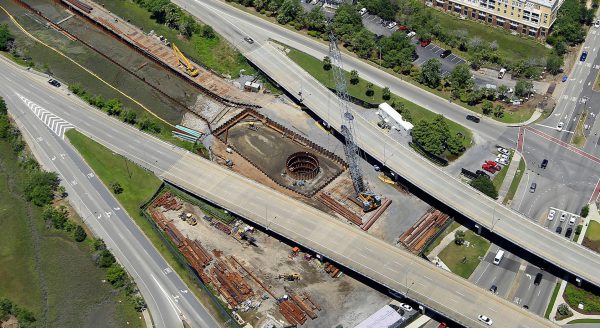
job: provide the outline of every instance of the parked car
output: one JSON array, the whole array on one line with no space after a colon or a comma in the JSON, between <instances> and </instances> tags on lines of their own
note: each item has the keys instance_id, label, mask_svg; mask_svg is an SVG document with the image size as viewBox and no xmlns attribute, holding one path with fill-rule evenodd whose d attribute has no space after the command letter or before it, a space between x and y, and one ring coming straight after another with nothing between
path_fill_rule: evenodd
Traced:
<instances>
[{"instance_id":1,"label":"parked car","mask_svg":"<svg viewBox=\"0 0 600 328\"><path fill-rule=\"evenodd\" d=\"M569 229L568 227L565 233L565 237L567 238L570 238L573 230L570 226Z\"/></svg>"},{"instance_id":2,"label":"parked car","mask_svg":"<svg viewBox=\"0 0 600 328\"><path fill-rule=\"evenodd\" d=\"M491 292L495 294L497 293L497 287L496 285L492 285L489 290Z\"/></svg>"},{"instance_id":3,"label":"parked car","mask_svg":"<svg viewBox=\"0 0 600 328\"><path fill-rule=\"evenodd\" d=\"M421 47L427 47L431 42L431 40L429 39L425 39L427 40L420 40L420 43Z\"/></svg>"},{"instance_id":4,"label":"parked car","mask_svg":"<svg viewBox=\"0 0 600 328\"><path fill-rule=\"evenodd\" d=\"M555 231L556 233L561 234L562 230L562 226L558 226Z\"/></svg>"},{"instance_id":5,"label":"parked car","mask_svg":"<svg viewBox=\"0 0 600 328\"><path fill-rule=\"evenodd\" d=\"M544 159L541 163L540 167L543 169L547 169L546 168L548 164L548 160L546 159Z\"/></svg>"},{"instance_id":6,"label":"parked car","mask_svg":"<svg viewBox=\"0 0 600 328\"><path fill-rule=\"evenodd\" d=\"M553 209L551 209L548 214L548 218L547 216L548 221L552 221L554 218L555 212L557 212Z\"/></svg>"},{"instance_id":7,"label":"parked car","mask_svg":"<svg viewBox=\"0 0 600 328\"><path fill-rule=\"evenodd\" d=\"M566 215L567 215L564 211L561 215L560 220L560 222L564 222L566 219Z\"/></svg>"},{"instance_id":8,"label":"parked car","mask_svg":"<svg viewBox=\"0 0 600 328\"><path fill-rule=\"evenodd\" d=\"M492 319L484 315L479 315L478 317L479 321L480 321L488 325L489 326L491 326L493 323Z\"/></svg>"},{"instance_id":9,"label":"parked car","mask_svg":"<svg viewBox=\"0 0 600 328\"><path fill-rule=\"evenodd\" d=\"M61 85L61 83L54 79L50 79L49 81L48 79L48 83L56 87L60 87Z\"/></svg>"},{"instance_id":10,"label":"parked car","mask_svg":"<svg viewBox=\"0 0 600 328\"><path fill-rule=\"evenodd\" d=\"M439 328L448 328L447 324L443 322L439 324L438 327Z\"/></svg>"},{"instance_id":11,"label":"parked car","mask_svg":"<svg viewBox=\"0 0 600 328\"><path fill-rule=\"evenodd\" d=\"M533 182L530 187L529 191L530 193L534 193L536 190L537 184L534 182Z\"/></svg>"},{"instance_id":12,"label":"parked car","mask_svg":"<svg viewBox=\"0 0 600 328\"><path fill-rule=\"evenodd\" d=\"M572 226L573 225L575 224L577 217L578 216L572 215L571 216L568 224Z\"/></svg>"},{"instance_id":13,"label":"parked car","mask_svg":"<svg viewBox=\"0 0 600 328\"><path fill-rule=\"evenodd\" d=\"M361 8L363 9L360 9L359 13L362 17L363 16L367 13L367 9L366 8Z\"/></svg>"},{"instance_id":14,"label":"parked car","mask_svg":"<svg viewBox=\"0 0 600 328\"><path fill-rule=\"evenodd\" d=\"M587 51L583 51L580 57L580 61L583 62L586 60L588 53Z\"/></svg>"},{"instance_id":15,"label":"parked car","mask_svg":"<svg viewBox=\"0 0 600 328\"><path fill-rule=\"evenodd\" d=\"M472 115L467 115L466 118L467 120L474 121L472 122L478 123L480 122L480 118L476 116Z\"/></svg>"},{"instance_id":16,"label":"parked car","mask_svg":"<svg viewBox=\"0 0 600 328\"><path fill-rule=\"evenodd\" d=\"M568 76L566 75L564 75L562 79L562 82L566 82L568 80Z\"/></svg>"},{"instance_id":17,"label":"parked car","mask_svg":"<svg viewBox=\"0 0 600 328\"><path fill-rule=\"evenodd\" d=\"M476 173L478 176L482 176L487 178L490 179L490 176L488 174L481 170L477 170Z\"/></svg>"},{"instance_id":18,"label":"parked car","mask_svg":"<svg viewBox=\"0 0 600 328\"><path fill-rule=\"evenodd\" d=\"M600 28L600 20L596 20L594 24L595 29L596 28Z\"/></svg>"},{"instance_id":19,"label":"parked car","mask_svg":"<svg viewBox=\"0 0 600 328\"><path fill-rule=\"evenodd\" d=\"M510 154L510 151L509 150L502 147L499 147L497 148L498 152L499 152L503 154L508 155Z\"/></svg>"},{"instance_id":20,"label":"parked car","mask_svg":"<svg viewBox=\"0 0 600 328\"><path fill-rule=\"evenodd\" d=\"M449 50L444 50L440 55L441 58L445 58L449 56L452 52L452 51L448 49Z\"/></svg>"},{"instance_id":21,"label":"parked car","mask_svg":"<svg viewBox=\"0 0 600 328\"><path fill-rule=\"evenodd\" d=\"M507 166L505 165L509 165L509 163L507 159L503 158L499 157L501 158L496 158L496 161L501 164Z\"/></svg>"},{"instance_id":22,"label":"parked car","mask_svg":"<svg viewBox=\"0 0 600 328\"><path fill-rule=\"evenodd\" d=\"M395 22L390 22L392 23L388 24L387 28L390 29L394 29L392 28L396 27L397 23Z\"/></svg>"},{"instance_id":23,"label":"parked car","mask_svg":"<svg viewBox=\"0 0 600 328\"><path fill-rule=\"evenodd\" d=\"M534 285L538 286L540 283L543 277L543 274L541 273L537 273L535 278L534 281Z\"/></svg>"},{"instance_id":24,"label":"parked car","mask_svg":"<svg viewBox=\"0 0 600 328\"><path fill-rule=\"evenodd\" d=\"M411 38L415 36L416 34L416 32L412 31L408 33L407 36L409 38Z\"/></svg>"},{"instance_id":25,"label":"parked car","mask_svg":"<svg viewBox=\"0 0 600 328\"><path fill-rule=\"evenodd\" d=\"M408 30L408 26L404 25L399 25L399 30L404 31Z\"/></svg>"}]
</instances>

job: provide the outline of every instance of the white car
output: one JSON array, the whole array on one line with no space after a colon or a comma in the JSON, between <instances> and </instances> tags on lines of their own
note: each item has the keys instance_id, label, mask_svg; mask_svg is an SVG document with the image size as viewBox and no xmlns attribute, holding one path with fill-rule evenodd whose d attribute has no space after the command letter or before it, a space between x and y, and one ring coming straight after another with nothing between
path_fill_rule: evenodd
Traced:
<instances>
[{"instance_id":1,"label":"white car","mask_svg":"<svg viewBox=\"0 0 600 328\"><path fill-rule=\"evenodd\" d=\"M506 165L510 165L509 164L508 160L501 158L497 159L496 161L499 163L506 166Z\"/></svg>"},{"instance_id":2,"label":"white car","mask_svg":"<svg viewBox=\"0 0 600 328\"><path fill-rule=\"evenodd\" d=\"M360 15L362 16L366 14L367 13L367 9L366 8L362 8L359 12Z\"/></svg>"},{"instance_id":3,"label":"white car","mask_svg":"<svg viewBox=\"0 0 600 328\"><path fill-rule=\"evenodd\" d=\"M594 22L594 27L596 28L600 28L600 20L596 20L595 24Z\"/></svg>"},{"instance_id":4,"label":"white car","mask_svg":"<svg viewBox=\"0 0 600 328\"><path fill-rule=\"evenodd\" d=\"M415 36L416 34L416 32L412 31L408 33L407 36L409 38L411 38Z\"/></svg>"},{"instance_id":5,"label":"white car","mask_svg":"<svg viewBox=\"0 0 600 328\"><path fill-rule=\"evenodd\" d=\"M577 216L573 215L571 215L571 217L569 221L569 225L574 225L577 218Z\"/></svg>"},{"instance_id":6,"label":"white car","mask_svg":"<svg viewBox=\"0 0 600 328\"><path fill-rule=\"evenodd\" d=\"M554 217L556 211L553 209L551 209L548 214L548 218L547 216L548 221L552 221Z\"/></svg>"},{"instance_id":7,"label":"white car","mask_svg":"<svg viewBox=\"0 0 600 328\"><path fill-rule=\"evenodd\" d=\"M492 319L488 317L483 315L479 315L478 317L479 321L480 321L488 325L489 326L491 326L493 323Z\"/></svg>"},{"instance_id":8,"label":"white car","mask_svg":"<svg viewBox=\"0 0 600 328\"><path fill-rule=\"evenodd\" d=\"M497 148L498 152L499 152L503 154L508 155L510 154L510 151L507 149L500 147Z\"/></svg>"},{"instance_id":9,"label":"white car","mask_svg":"<svg viewBox=\"0 0 600 328\"><path fill-rule=\"evenodd\" d=\"M397 23L395 22L391 22L387 27L389 29L393 29L396 25L397 27Z\"/></svg>"},{"instance_id":10,"label":"white car","mask_svg":"<svg viewBox=\"0 0 600 328\"><path fill-rule=\"evenodd\" d=\"M566 215L567 215L564 211L561 215L560 220L560 222L564 222L566 219Z\"/></svg>"},{"instance_id":11,"label":"white car","mask_svg":"<svg viewBox=\"0 0 600 328\"><path fill-rule=\"evenodd\" d=\"M409 311L409 312L413 310L413 308L409 305L404 303L400 303L400 305L404 310Z\"/></svg>"},{"instance_id":12,"label":"white car","mask_svg":"<svg viewBox=\"0 0 600 328\"><path fill-rule=\"evenodd\" d=\"M502 158L508 160L509 158L509 156L505 154L498 154L497 156L498 158Z\"/></svg>"},{"instance_id":13,"label":"white car","mask_svg":"<svg viewBox=\"0 0 600 328\"><path fill-rule=\"evenodd\" d=\"M564 124L564 122L559 122L556 129L559 131L562 131Z\"/></svg>"}]
</instances>

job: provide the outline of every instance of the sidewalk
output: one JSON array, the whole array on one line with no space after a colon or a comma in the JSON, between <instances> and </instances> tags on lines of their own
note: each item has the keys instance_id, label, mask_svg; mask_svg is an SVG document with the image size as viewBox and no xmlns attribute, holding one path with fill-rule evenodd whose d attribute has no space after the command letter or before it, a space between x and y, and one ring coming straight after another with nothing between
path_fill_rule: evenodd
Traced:
<instances>
[{"instance_id":1,"label":"sidewalk","mask_svg":"<svg viewBox=\"0 0 600 328\"><path fill-rule=\"evenodd\" d=\"M436 258L447 245L454 241L455 238L454 235L457 230L461 230L465 231L466 227L460 226L453 231L452 231L447 235L443 238L439 245L438 245L433 249L431 251L428 255L429 260Z\"/></svg>"},{"instance_id":2,"label":"sidewalk","mask_svg":"<svg viewBox=\"0 0 600 328\"><path fill-rule=\"evenodd\" d=\"M422 315L405 327L406 328L418 328L425 324L431 320L431 318L425 315Z\"/></svg>"},{"instance_id":3,"label":"sidewalk","mask_svg":"<svg viewBox=\"0 0 600 328\"><path fill-rule=\"evenodd\" d=\"M521 158L521 153L514 151L511 161L508 167L508 171L501 186L498 191L498 195L497 202L502 203L508 191L518 169Z\"/></svg>"}]
</instances>

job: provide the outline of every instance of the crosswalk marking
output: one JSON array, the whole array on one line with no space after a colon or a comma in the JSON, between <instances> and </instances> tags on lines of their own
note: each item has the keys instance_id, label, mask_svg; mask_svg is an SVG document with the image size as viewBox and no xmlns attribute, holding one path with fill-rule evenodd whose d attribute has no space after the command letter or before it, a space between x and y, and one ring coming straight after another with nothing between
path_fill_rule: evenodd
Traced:
<instances>
[{"instance_id":1,"label":"crosswalk marking","mask_svg":"<svg viewBox=\"0 0 600 328\"><path fill-rule=\"evenodd\" d=\"M64 140L64 133L69 129L74 128L74 126L65 120L52 113L40 106L21 95L17 93L18 96L38 118L51 130L57 135Z\"/></svg>"}]
</instances>

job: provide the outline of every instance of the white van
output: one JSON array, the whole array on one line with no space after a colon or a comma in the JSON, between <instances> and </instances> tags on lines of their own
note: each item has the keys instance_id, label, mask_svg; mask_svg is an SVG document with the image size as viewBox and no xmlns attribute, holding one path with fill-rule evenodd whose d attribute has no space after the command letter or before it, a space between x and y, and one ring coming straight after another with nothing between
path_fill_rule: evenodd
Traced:
<instances>
[{"instance_id":1,"label":"white van","mask_svg":"<svg viewBox=\"0 0 600 328\"><path fill-rule=\"evenodd\" d=\"M506 72L506 69L505 68L501 68L498 75L498 79L502 79L504 76Z\"/></svg>"},{"instance_id":2,"label":"white van","mask_svg":"<svg viewBox=\"0 0 600 328\"><path fill-rule=\"evenodd\" d=\"M500 249L497 253L493 261L493 264L498 265L502 259L504 255L504 251Z\"/></svg>"},{"instance_id":3,"label":"white van","mask_svg":"<svg viewBox=\"0 0 600 328\"><path fill-rule=\"evenodd\" d=\"M359 14L362 16L366 14L367 13L367 9L366 8L362 8L361 10L360 8Z\"/></svg>"}]
</instances>

